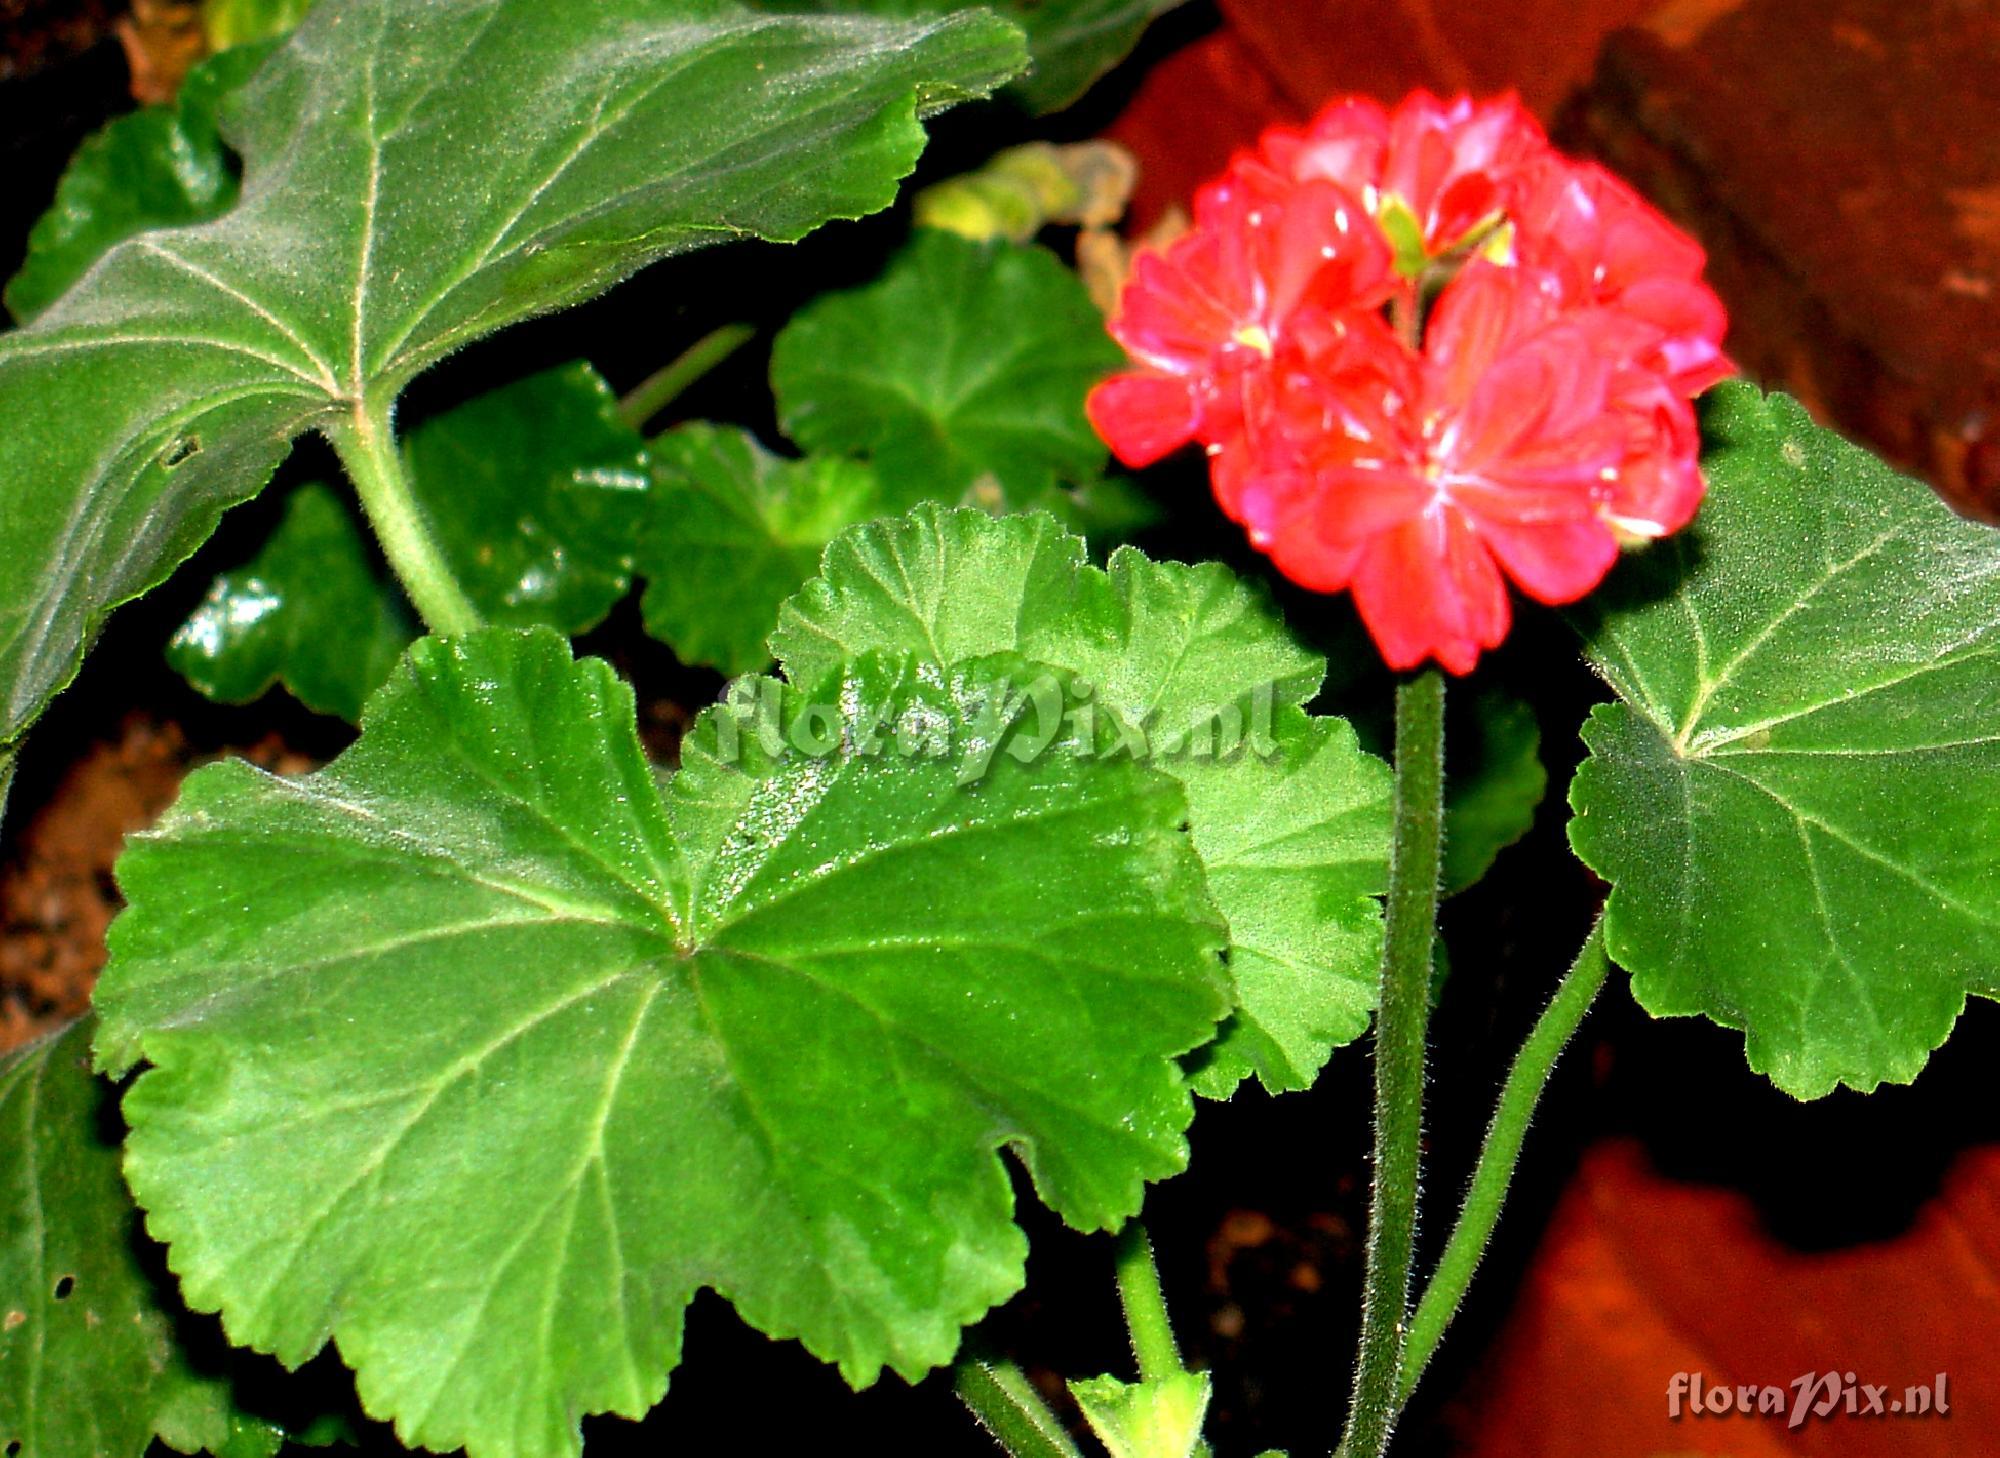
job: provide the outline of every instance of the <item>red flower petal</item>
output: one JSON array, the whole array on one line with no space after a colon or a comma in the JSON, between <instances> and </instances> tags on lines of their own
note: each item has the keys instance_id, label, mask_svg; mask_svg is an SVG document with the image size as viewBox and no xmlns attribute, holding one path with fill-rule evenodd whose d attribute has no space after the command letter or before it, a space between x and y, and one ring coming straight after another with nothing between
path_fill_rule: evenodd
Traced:
<instances>
[{"instance_id":1,"label":"red flower petal","mask_svg":"<svg viewBox=\"0 0 2000 1458\"><path fill-rule=\"evenodd\" d=\"M1240 318L1254 310L1254 282L1246 276L1232 277L1221 255L1222 240L1208 234L1191 234L1172 245L1164 254L1144 253L1136 260L1110 327L1113 335L1135 359L1156 368L1190 374L1203 370L1215 350L1229 342Z\"/></svg>"},{"instance_id":2,"label":"red flower petal","mask_svg":"<svg viewBox=\"0 0 2000 1458\"><path fill-rule=\"evenodd\" d=\"M1372 541L1353 570L1352 587L1357 607L1390 668L1404 671L1432 658L1456 675L1471 672L1481 649L1495 647L1504 639L1511 616L1504 582L1489 553L1456 511L1441 507Z\"/></svg>"},{"instance_id":3,"label":"red flower petal","mask_svg":"<svg viewBox=\"0 0 2000 1458\"><path fill-rule=\"evenodd\" d=\"M1092 389L1086 400L1086 413L1097 432L1122 463L1135 468L1150 465L1193 439L1199 422L1199 409L1188 381L1184 377L1148 372L1128 372L1111 377Z\"/></svg>"},{"instance_id":4,"label":"red flower petal","mask_svg":"<svg viewBox=\"0 0 2000 1458\"><path fill-rule=\"evenodd\" d=\"M1345 188L1331 182L1313 181L1294 187L1282 207L1269 236L1270 257L1264 273L1269 280L1269 306L1279 320L1304 303L1335 309L1363 307L1385 298L1394 276L1392 255L1382 232L1359 201Z\"/></svg>"},{"instance_id":5,"label":"red flower petal","mask_svg":"<svg viewBox=\"0 0 2000 1458\"><path fill-rule=\"evenodd\" d=\"M1623 378L1615 391L1614 405L1628 435L1627 454L1606 503L1606 516L1620 531L1637 538L1659 537L1681 529L1694 518L1705 490L1699 467L1699 431L1691 403L1667 382L1645 371L1633 371Z\"/></svg>"},{"instance_id":6,"label":"red flower petal","mask_svg":"<svg viewBox=\"0 0 2000 1458\"><path fill-rule=\"evenodd\" d=\"M1558 605L1576 601L1594 589L1618 559L1619 547L1614 531L1594 516L1581 519L1525 525L1504 524L1485 518L1478 523L1478 536L1491 550L1511 580L1529 596L1545 604Z\"/></svg>"}]
</instances>

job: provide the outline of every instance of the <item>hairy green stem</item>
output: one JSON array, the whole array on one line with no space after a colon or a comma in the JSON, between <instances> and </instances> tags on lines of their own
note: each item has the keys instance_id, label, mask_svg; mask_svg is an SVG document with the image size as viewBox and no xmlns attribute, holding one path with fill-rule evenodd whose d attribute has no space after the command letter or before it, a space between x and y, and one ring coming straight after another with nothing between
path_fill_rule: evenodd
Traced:
<instances>
[{"instance_id":1,"label":"hairy green stem","mask_svg":"<svg viewBox=\"0 0 2000 1458\"><path fill-rule=\"evenodd\" d=\"M1605 981L1609 970L1601 914L1577 957L1516 1056L1499 1097L1462 1208L1439 1264L1426 1286L1408 1330L1398 1382L1398 1407L1406 1403L1462 1302L1495 1229L1532 1117L1557 1061L1589 1011Z\"/></svg>"},{"instance_id":2,"label":"hairy green stem","mask_svg":"<svg viewBox=\"0 0 2000 1458\"><path fill-rule=\"evenodd\" d=\"M420 504L413 495L402 456L395 439L389 405L357 404L351 416L332 425L327 433L356 488L358 497L387 559L409 597L432 633L461 634L482 626L481 615L464 592L439 547Z\"/></svg>"},{"instance_id":3,"label":"hairy green stem","mask_svg":"<svg viewBox=\"0 0 2000 1458\"><path fill-rule=\"evenodd\" d=\"M1150 1240L1143 1226L1134 1219L1117 1237L1116 1266L1117 1286L1141 1380L1151 1383L1179 1375L1185 1371L1171 1325Z\"/></svg>"},{"instance_id":4,"label":"hairy green stem","mask_svg":"<svg viewBox=\"0 0 2000 1458\"><path fill-rule=\"evenodd\" d=\"M7 807L17 761L17 751L0 749L0 829L4 829Z\"/></svg>"},{"instance_id":5,"label":"hairy green stem","mask_svg":"<svg viewBox=\"0 0 2000 1458\"><path fill-rule=\"evenodd\" d=\"M641 430L668 405L732 355L756 335L755 327L746 323L735 323L720 327L698 340L679 356L643 381L619 401L620 417L635 430Z\"/></svg>"},{"instance_id":6,"label":"hairy green stem","mask_svg":"<svg viewBox=\"0 0 2000 1458\"><path fill-rule=\"evenodd\" d=\"M1365 1257L1362 1326L1347 1428L1340 1449L1347 1458L1380 1458L1392 1430L1408 1306L1420 1179L1420 1148L1431 969L1435 941L1443 810L1444 680L1434 667L1398 688L1395 717L1395 800L1386 926L1374 1047L1375 1086L1373 1179Z\"/></svg>"},{"instance_id":7,"label":"hairy green stem","mask_svg":"<svg viewBox=\"0 0 2000 1458\"><path fill-rule=\"evenodd\" d=\"M950 1372L955 1392L974 1417L1012 1458L1083 1458L1057 1418L1018 1367L1010 1362L961 1357Z\"/></svg>"}]
</instances>

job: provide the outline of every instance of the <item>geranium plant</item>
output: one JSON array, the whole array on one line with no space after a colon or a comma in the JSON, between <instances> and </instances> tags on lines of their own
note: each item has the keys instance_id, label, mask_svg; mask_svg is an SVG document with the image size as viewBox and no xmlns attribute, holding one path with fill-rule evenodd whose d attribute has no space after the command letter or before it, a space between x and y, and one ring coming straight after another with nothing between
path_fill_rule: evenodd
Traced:
<instances>
[{"instance_id":1,"label":"geranium plant","mask_svg":"<svg viewBox=\"0 0 2000 1458\"><path fill-rule=\"evenodd\" d=\"M1372 1026L1374 1149L1363 1319L1341 1452L1379 1455L1472 1281L1550 1070L1616 966L1647 1010L1739 1029L1752 1067L1798 1098L1914 1078L1972 993L2000 993L2000 538L1733 373L1699 248L1612 175L1561 154L1512 100L1335 101L1307 127L1268 132L1194 200L1191 225L1092 290L1038 234L1082 224L1102 265L1125 180L1115 156L1032 143L927 191L875 279L808 298L770 341L769 396L728 419L687 419L686 390L757 335L759 321L718 329L620 397L591 363L533 364L502 384L404 416L405 391L455 352L708 242L775 246L892 205L938 109L992 95L1010 120L1073 100L1159 6L821 3L744 9L718 0L324 0L214 8L220 50L165 107L118 121L80 152L7 297L20 325L0 339L0 779L113 610L161 584L275 475L286 495L263 542L218 573L166 652L194 687L230 703L280 691L360 727L349 749L308 775L205 766L118 866L124 898L90 1019L0 1062L0 1445L11 1458L136 1457L152 1442L234 1456L355 1438L365 1416L411 1447L497 1458L577 1454L587 1414L643 1415L664 1397L697 1291L865 1383L939 1370L1011 1454L1179 1458L1202 1451L1209 1378L1182 1363L1139 1217L1149 1185L1183 1170L1197 1100L1301 1090ZM1440 1261L1414 1275L1427 1020L1441 981L1437 907L1523 832L1542 789L1531 706L1481 697L1499 754L1446 785L1445 697L1535 604L1561 607L1611 696L1585 722L1568 838L1609 894L1513 1064ZM1113 1258L1139 1371L1074 1381L1075 1433L1009 1359L965 1353L965 1330L1023 1287L1026 1250L1004 1153L1068 1226L1120 1233ZM574 647L635 594L645 632L731 677L656 765L613 664ZM1204 502L1119 476L1199 449L1216 497L1271 576L1112 546L1158 518L1199 521ZM293 1370L331 1346L352 1376L359 1414L288 1407L180 1346L189 1311ZM1388 762L1340 715L1395 682ZM307 435L332 448L319 470L278 469ZM1332 632L1335 593L1350 593L1367 638Z\"/></svg>"}]
</instances>

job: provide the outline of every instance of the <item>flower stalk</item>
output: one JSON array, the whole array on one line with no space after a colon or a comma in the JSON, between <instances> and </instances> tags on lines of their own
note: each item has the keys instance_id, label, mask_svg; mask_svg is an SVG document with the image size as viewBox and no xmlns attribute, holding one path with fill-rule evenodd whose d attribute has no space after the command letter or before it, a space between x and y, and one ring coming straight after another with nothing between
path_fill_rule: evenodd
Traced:
<instances>
[{"instance_id":1,"label":"flower stalk","mask_svg":"<svg viewBox=\"0 0 2000 1458\"><path fill-rule=\"evenodd\" d=\"M712 330L621 398L618 408L622 421L640 432L671 403L732 356L755 336L755 327L746 323L732 323Z\"/></svg>"},{"instance_id":2,"label":"flower stalk","mask_svg":"<svg viewBox=\"0 0 2000 1458\"><path fill-rule=\"evenodd\" d=\"M1340 1451L1347 1458L1380 1458L1394 1426L1408 1306L1419 1194L1425 1053L1437 911L1443 811L1444 679L1434 667L1399 687L1396 701L1394 826L1375 1044L1375 1133L1373 1178L1366 1250L1361 1338L1346 1432Z\"/></svg>"}]
</instances>

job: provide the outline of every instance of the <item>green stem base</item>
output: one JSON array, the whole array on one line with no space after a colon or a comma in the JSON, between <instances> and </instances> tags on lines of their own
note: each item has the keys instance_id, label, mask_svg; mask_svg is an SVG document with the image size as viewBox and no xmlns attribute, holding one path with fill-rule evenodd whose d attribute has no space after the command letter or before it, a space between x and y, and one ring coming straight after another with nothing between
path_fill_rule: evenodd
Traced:
<instances>
[{"instance_id":1,"label":"green stem base","mask_svg":"<svg viewBox=\"0 0 2000 1458\"><path fill-rule=\"evenodd\" d=\"M1141 1380L1157 1383L1185 1372L1172 1329L1150 1239L1141 1223L1133 1219L1117 1237L1116 1276L1118 1290Z\"/></svg>"}]
</instances>

